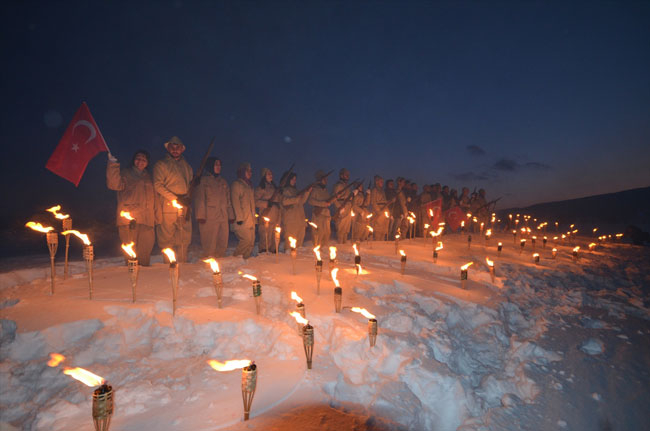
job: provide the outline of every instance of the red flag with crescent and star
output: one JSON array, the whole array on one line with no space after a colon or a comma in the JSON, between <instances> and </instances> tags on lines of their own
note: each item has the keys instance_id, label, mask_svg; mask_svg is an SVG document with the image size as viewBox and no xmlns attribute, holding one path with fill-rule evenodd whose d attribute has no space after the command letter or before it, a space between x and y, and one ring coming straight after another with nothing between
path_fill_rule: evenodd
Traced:
<instances>
[{"instance_id":1,"label":"red flag with crescent and star","mask_svg":"<svg viewBox=\"0 0 650 431\"><path fill-rule=\"evenodd\" d=\"M99 153L105 151L109 151L106 143L96 123L91 114L87 105L84 101L77 111L56 148L46 164L46 168L58 175L78 186L84 172L90 160Z\"/></svg>"}]
</instances>

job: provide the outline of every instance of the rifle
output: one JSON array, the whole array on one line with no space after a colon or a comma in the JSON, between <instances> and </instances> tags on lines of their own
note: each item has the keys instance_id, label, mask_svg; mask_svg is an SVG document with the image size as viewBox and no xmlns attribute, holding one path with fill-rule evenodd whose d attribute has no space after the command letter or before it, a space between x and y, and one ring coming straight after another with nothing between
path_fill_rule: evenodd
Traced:
<instances>
[{"instance_id":1,"label":"rifle","mask_svg":"<svg viewBox=\"0 0 650 431\"><path fill-rule=\"evenodd\" d=\"M279 186L275 188L275 190L273 194L269 200L269 205L260 212L262 217L268 216L272 208L271 206L271 202L274 202L279 196L282 192L282 188L286 186L286 182L292 171L296 163L293 163L288 170L279 183ZM284 183L283 181L284 178Z\"/></svg>"},{"instance_id":2,"label":"rifle","mask_svg":"<svg viewBox=\"0 0 650 431\"><path fill-rule=\"evenodd\" d=\"M341 212L344 208L348 202L349 202L355 197L355 193L350 193L345 199L339 207L334 216L333 219L336 222L342 217ZM342 189L336 194L333 197L337 196L348 188L352 186L358 187L358 185L363 183L363 180L359 181L360 180L356 180L351 183L347 185L344 189Z\"/></svg>"},{"instance_id":3,"label":"rifle","mask_svg":"<svg viewBox=\"0 0 650 431\"><path fill-rule=\"evenodd\" d=\"M353 186L356 188L360 184L364 181L358 178L353 181L345 186L344 188L333 194L332 198L334 198L338 199L338 196ZM346 201L343 205L345 205Z\"/></svg>"},{"instance_id":4,"label":"rifle","mask_svg":"<svg viewBox=\"0 0 650 431\"><path fill-rule=\"evenodd\" d=\"M334 171L335 170L331 170L319 179L315 181L308 186L299 191L297 195L299 196L303 194L305 192L319 183L322 179L327 177L333 173Z\"/></svg>"},{"instance_id":5,"label":"rifle","mask_svg":"<svg viewBox=\"0 0 650 431\"><path fill-rule=\"evenodd\" d=\"M488 208L491 206L489 205L495 204L502 198L500 197L487 203L478 208L475 212L477 212L486 207Z\"/></svg>"},{"instance_id":6,"label":"rifle","mask_svg":"<svg viewBox=\"0 0 650 431\"><path fill-rule=\"evenodd\" d=\"M190 205L192 201L194 192L200 181L200 179L206 164L215 142L216 137L213 137L208 148L203 157L200 164L198 171L196 171L190 183L186 196L187 198L185 204L187 206L187 210L185 213L185 219L187 222L190 218Z\"/></svg>"}]
</instances>

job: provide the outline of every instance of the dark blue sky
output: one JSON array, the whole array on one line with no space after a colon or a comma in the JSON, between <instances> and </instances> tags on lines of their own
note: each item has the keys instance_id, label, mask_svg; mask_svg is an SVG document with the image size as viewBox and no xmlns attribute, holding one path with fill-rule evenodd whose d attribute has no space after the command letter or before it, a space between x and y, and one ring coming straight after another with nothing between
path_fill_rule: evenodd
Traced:
<instances>
[{"instance_id":1,"label":"dark blue sky","mask_svg":"<svg viewBox=\"0 0 650 431\"><path fill-rule=\"evenodd\" d=\"M277 173L296 161L300 185L312 180L314 170L348 167L354 177L405 176L419 182L486 187L490 199L504 195L501 207L591 195L650 185L650 2L374 2L247 1L230 2L150 1L54 2L8 1L2 7L2 134L5 160L4 183L10 182L9 199L28 208L88 199L88 205L115 200L103 183L105 156L101 155L91 163L78 189L43 168L80 103L86 100L113 153L125 163L137 147L149 148L155 160L163 155L162 142L171 135L181 136L188 148L186 155L195 168L212 135L218 137L215 153L223 158L225 176L232 181L239 161L252 161L257 183L260 168L267 165Z\"/></svg>"}]
</instances>

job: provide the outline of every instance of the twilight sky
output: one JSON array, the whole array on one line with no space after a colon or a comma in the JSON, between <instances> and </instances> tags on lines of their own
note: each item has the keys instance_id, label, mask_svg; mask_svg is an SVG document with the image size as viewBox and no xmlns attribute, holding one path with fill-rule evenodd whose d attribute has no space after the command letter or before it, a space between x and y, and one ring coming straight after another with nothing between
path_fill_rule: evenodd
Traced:
<instances>
[{"instance_id":1,"label":"twilight sky","mask_svg":"<svg viewBox=\"0 0 650 431\"><path fill-rule=\"evenodd\" d=\"M135 148L149 149L155 161L163 155L163 140L177 134L187 144L187 158L195 169L212 136L217 136L214 154L222 157L225 177L232 182L238 162L251 161L257 184L261 167L270 167L277 175L295 161L300 188L313 178L316 169L350 168L352 178L381 174L386 178L402 175L422 184L438 182L455 187L486 187L489 199L503 196L499 208L612 192L650 184L650 2L564 2L286 1L231 1L42 2L10 0L2 4L2 139L4 151L3 183L10 186L5 195L23 211L58 203L96 205L116 199L104 184L105 154L93 159L78 189L43 168L80 103L86 100L111 150L123 163L130 160Z\"/></svg>"}]
</instances>

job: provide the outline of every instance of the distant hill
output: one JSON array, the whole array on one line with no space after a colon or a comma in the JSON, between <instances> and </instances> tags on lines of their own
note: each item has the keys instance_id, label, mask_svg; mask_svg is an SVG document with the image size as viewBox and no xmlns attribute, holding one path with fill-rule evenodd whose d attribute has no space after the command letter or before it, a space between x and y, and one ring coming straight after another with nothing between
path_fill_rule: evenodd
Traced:
<instances>
[{"instance_id":1,"label":"distant hill","mask_svg":"<svg viewBox=\"0 0 650 431\"><path fill-rule=\"evenodd\" d=\"M607 228L621 231L629 225L634 225L646 231L650 230L650 187L645 187L618 192L562 201L542 203L522 208L511 208L498 211L501 218L510 213L524 213L549 222L549 224L558 221L563 225L574 223L579 226L592 226L602 228L603 234Z\"/></svg>"}]
</instances>

